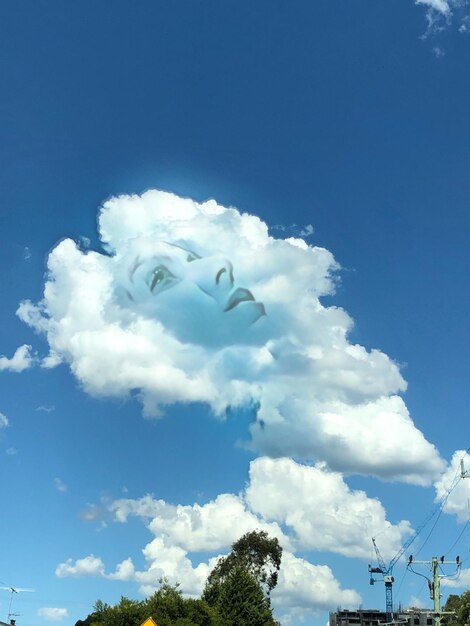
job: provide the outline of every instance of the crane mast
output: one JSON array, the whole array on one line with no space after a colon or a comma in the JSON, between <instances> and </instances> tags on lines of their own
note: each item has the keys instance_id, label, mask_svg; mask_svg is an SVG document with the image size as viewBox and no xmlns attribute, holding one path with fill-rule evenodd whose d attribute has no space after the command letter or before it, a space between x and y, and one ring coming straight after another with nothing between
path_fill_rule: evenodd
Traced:
<instances>
[{"instance_id":1,"label":"crane mast","mask_svg":"<svg viewBox=\"0 0 470 626\"><path fill-rule=\"evenodd\" d=\"M392 560L388 567L386 566L381 554L373 537L372 540L379 567L373 567L369 564L369 571L371 575L370 580L370 584L373 585L378 579L374 578L372 574L378 574L382 575L385 586L386 602L386 622L388 624L393 622L393 586L394 578L391 574L393 566L397 559Z\"/></svg>"}]
</instances>

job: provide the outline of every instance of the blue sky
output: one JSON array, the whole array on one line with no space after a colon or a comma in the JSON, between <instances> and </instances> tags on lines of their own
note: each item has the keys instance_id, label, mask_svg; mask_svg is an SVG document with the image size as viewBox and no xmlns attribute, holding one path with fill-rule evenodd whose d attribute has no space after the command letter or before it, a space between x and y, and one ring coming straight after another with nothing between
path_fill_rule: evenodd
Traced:
<instances>
[{"instance_id":1,"label":"blue sky","mask_svg":"<svg viewBox=\"0 0 470 626\"><path fill-rule=\"evenodd\" d=\"M467 442L469 199L469 117L470 9L457 0L331 2L156 1L99 3L18 0L0 5L0 181L2 302L0 332L0 462L2 585L36 589L12 598L19 626L71 624L87 615L97 597L109 602L150 593L161 575L180 581L186 593L198 593L213 557L226 552L233 540L252 527L266 528L284 543L284 573L274 603L282 622L324 624L329 609L341 606L383 607L383 587L367 584L372 534L390 559L446 491ZM453 493L427 543L425 529L414 547L423 559L448 552L468 518L469 483L463 481ZM420 579L396 565L395 602L430 605ZM7 619L10 595L0 589L0 619ZM469 539L465 531L453 551L468 555ZM166 282L147 291L163 263ZM457 590L469 585L470 573L463 571ZM238 303L223 313L238 288ZM217 289L206 281L218 274ZM189 264L179 255L197 254Z\"/></svg>"}]
</instances>

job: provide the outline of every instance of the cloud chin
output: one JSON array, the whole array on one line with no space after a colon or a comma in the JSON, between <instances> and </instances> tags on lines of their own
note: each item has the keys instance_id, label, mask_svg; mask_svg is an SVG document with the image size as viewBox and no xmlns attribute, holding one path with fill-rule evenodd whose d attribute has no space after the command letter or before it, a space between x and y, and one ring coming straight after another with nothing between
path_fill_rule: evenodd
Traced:
<instances>
[{"instance_id":1,"label":"cloud chin","mask_svg":"<svg viewBox=\"0 0 470 626\"><path fill-rule=\"evenodd\" d=\"M437 451L415 427L399 394L407 388L396 363L380 350L372 350L350 343L348 336L354 322L342 308L322 305L321 296L334 294L338 266L329 250L309 245L301 238L278 239L269 235L267 225L257 217L218 205L214 200L202 203L153 189L143 194L110 198L99 211L99 233L107 254L82 249L68 238L62 241L50 252L43 300L39 303L23 302L17 311L20 318L47 337L54 363L65 362L89 394L97 396L121 396L137 391L146 416L161 414L163 406L178 402L207 404L215 415L223 416L228 409L254 407L251 445L262 453L326 461L332 468L418 483L428 483L443 467Z\"/></svg>"}]
</instances>

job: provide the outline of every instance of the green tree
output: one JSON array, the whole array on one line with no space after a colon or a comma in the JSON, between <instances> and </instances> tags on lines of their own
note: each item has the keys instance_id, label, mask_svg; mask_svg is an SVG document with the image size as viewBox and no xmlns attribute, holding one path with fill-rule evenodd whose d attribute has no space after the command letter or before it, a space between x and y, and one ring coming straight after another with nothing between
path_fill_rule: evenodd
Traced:
<instances>
[{"instance_id":1,"label":"green tree","mask_svg":"<svg viewBox=\"0 0 470 626\"><path fill-rule=\"evenodd\" d=\"M270 538L265 531L253 531L245 534L233 544L230 554L225 557L220 558L209 576L204 590L203 597L211 605L217 604L221 586L234 569L243 568L252 575L264 591L268 599L272 590L277 584L282 555L282 548L276 538Z\"/></svg>"},{"instance_id":2,"label":"green tree","mask_svg":"<svg viewBox=\"0 0 470 626\"><path fill-rule=\"evenodd\" d=\"M151 596L143 601L130 600L123 597L118 605L110 606L98 600L92 613L84 620L79 620L75 626L140 626L145 619L152 617L156 622L158 626L217 626L218 622L217 610L202 599L184 599L178 585L171 586L166 579L161 579L160 588Z\"/></svg>"},{"instance_id":3,"label":"green tree","mask_svg":"<svg viewBox=\"0 0 470 626\"><path fill-rule=\"evenodd\" d=\"M255 576L242 566L235 566L221 584L218 602L218 608L220 620L220 626L275 626L269 602Z\"/></svg>"},{"instance_id":4,"label":"green tree","mask_svg":"<svg viewBox=\"0 0 470 626\"><path fill-rule=\"evenodd\" d=\"M460 605L458 610L457 617L458 624L465 626L470 625L470 590L464 592L460 597Z\"/></svg>"},{"instance_id":5,"label":"green tree","mask_svg":"<svg viewBox=\"0 0 470 626\"><path fill-rule=\"evenodd\" d=\"M218 622L218 616L217 609L210 606L208 602L202 599L194 599L190 598L185 601L185 607L187 619L191 620L191 623L197 626L215 626Z\"/></svg>"},{"instance_id":6,"label":"green tree","mask_svg":"<svg viewBox=\"0 0 470 626\"><path fill-rule=\"evenodd\" d=\"M156 621L158 626L169 626L175 624L186 617L185 606L185 602L178 584L173 586L165 579L160 579L160 588L151 596L145 602L146 617L150 616Z\"/></svg>"},{"instance_id":7,"label":"green tree","mask_svg":"<svg viewBox=\"0 0 470 626\"><path fill-rule=\"evenodd\" d=\"M458 613L460 608L461 602L460 596L455 594L451 594L448 598L444 607L444 612L453 612L453 614L444 616L446 626L457 626L458 622Z\"/></svg>"},{"instance_id":8,"label":"green tree","mask_svg":"<svg viewBox=\"0 0 470 626\"><path fill-rule=\"evenodd\" d=\"M123 596L118 604L109 608L103 612L102 617L99 621L100 626L139 626L145 618L144 608L144 604L142 601L132 600Z\"/></svg>"},{"instance_id":9,"label":"green tree","mask_svg":"<svg viewBox=\"0 0 470 626\"><path fill-rule=\"evenodd\" d=\"M445 617L446 626L470 626L470 589L461 594L461 596L450 594L444 607L444 611L454 611L454 614Z\"/></svg>"}]
</instances>

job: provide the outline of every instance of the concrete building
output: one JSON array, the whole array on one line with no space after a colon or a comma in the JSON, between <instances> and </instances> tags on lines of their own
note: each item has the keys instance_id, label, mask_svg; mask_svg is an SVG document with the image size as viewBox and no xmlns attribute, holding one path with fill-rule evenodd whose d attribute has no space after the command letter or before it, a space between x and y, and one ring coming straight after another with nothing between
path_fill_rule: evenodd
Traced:
<instances>
[{"instance_id":1,"label":"concrete building","mask_svg":"<svg viewBox=\"0 0 470 626\"><path fill-rule=\"evenodd\" d=\"M362 609L357 611L341 610L330 613L329 620L329 626L383 626L386 622L386 613L375 609ZM433 610L429 609L409 609L393 613L393 620L397 625L408 626L434 626Z\"/></svg>"}]
</instances>

